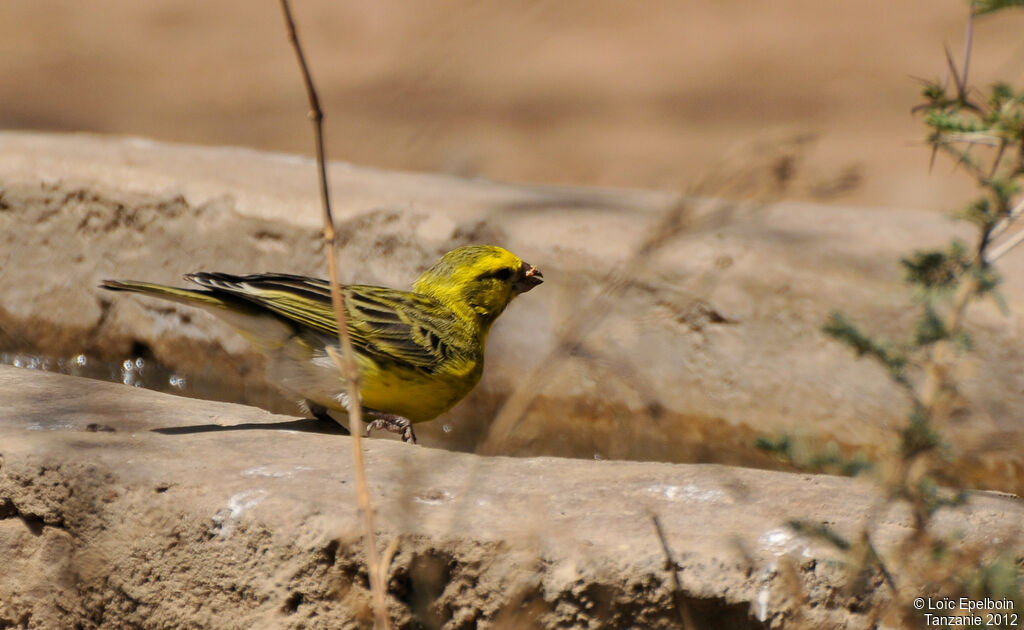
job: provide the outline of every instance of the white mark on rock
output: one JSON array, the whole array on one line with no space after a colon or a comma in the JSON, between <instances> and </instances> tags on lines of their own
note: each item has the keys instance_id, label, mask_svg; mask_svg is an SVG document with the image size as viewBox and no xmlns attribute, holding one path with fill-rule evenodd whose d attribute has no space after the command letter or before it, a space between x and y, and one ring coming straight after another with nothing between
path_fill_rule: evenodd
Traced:
<instances>
[{"instance_id":1,"label":"white mark on rock","mask_svg":"<svg viewBox=\"0 0 1024 630\"><path fill-rule=\"evenodd\" d=\"M799 550L804 557L814 557L803 539L788 528L775 528L765 531L758 539L758 545L775 557L762 569L760 580L763 585L756 595L757 618L762 622L766 622L770 615L771 584L778 571L778 557L793 553Z\"/></svg>"},{"instance_id":2,"label":"white mark on rock","mask_svg":"<svg viewBox=\"0 0 1024 630\"><path fill-rule=\"evenodd\" d=\"M143 137L134 136L132 137L124 138L123 142L131 146L141 148L147 148L159 146L157 142Z\"/></svg>"},{"instance_id":3,"label":"white mark on rock","mask_svg":"<svg viewBox=\"0 0 1024 630\"><path fill-rule=\"evenodd\" d=\"M414 497L413 500L418 503L426 505L441 505L449 502L453 499L453 495L446 491L432 491Z\"/></svg>"},{"instance_id":4,"label":"white mark on rock","mask_svg":"<svg viewBox=\"0 0 1024 630\"><path fill-rule=\"evenodd\" d=\"M703 502L720 502L728 499L721 490L713 489L704 489L694 484L687 484L683 486L662 484L658 484L648 488L648 491L655 494L659 494L670 500L696 501Z\"/></svg>"},{"instance_id":5,"label":"white mark on rock","mask_svg":"<svg viewBox=\"0 0 1024 630\"><path fill-rule=\"evenodd\" d=\"M245 511L258 505L268 494L264 489L242 491L230 497L226 507L219 510L212 516L213 527L220 537L226 537L230 535L235 525Z\"/></svg>"},{"instance_id":6,"label":"white mark on rock","mask_svg":"<svg viewBox=\"0 0 1024 630\"><path fill-rule=\"evenodd\" d=\"M291 477L297 472L301 472L313 470L311 467L300 465L284 469L279 468L275 469L267 465L262 465L249 468L241 472L243 476L254 477L286 478Z\"/></svg>"},{"instance_id":7,"label":"white mark on rock","mask_svg":"<svg viewBox=\"0 0 1024 630\"><path fill-rule=\"evenodd\" d=\"M27 429L34 431L51 431L72 430L76 427L72 424L63 423L45 424L36 422L28 425Z\"/></svg>"},{"instance_id":8,"label":"white mark on rock","mask_svg":"<svg viewBox=\"0 0 1024 630\"><path fill-rule=\"evenodd\" d=\"M756 601L758 609L757 616L759 621L764 622L767 620L768 612L768 607L770 599L770 590L767 585L758 592Z\"/></svg>"},{"instance_id":9,"label":"white mark on rock","mask_svg":"<svg viewBox=\"0 0 1024 630\"><path fill-rule=\"evenodd\" d=\"M798 544L793 533L786 529L777 528L768 531L762 534L759 538L759 544L775 555L781 555L792 551Z\"/></svg>"},{"instance_id":10,"label":"white mark on rock","mask_svg":"<svg viewBox=\"0 0 1024 630\"><path fill-rule=\"evenodd\" d=\"M270 157L282 163L289 164L297 164L304 165L313 163L312 159L306 156L277 153L269 153Z\"/></svg>"}]
</instances>

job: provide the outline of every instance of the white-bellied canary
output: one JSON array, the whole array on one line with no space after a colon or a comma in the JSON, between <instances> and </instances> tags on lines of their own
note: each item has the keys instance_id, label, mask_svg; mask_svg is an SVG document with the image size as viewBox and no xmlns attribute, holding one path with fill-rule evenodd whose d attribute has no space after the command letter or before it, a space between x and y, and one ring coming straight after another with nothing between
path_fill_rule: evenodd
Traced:
<instances>
[{"instance_id":1,"label":"white-bellied canary","mask_svg":"<svg viewBox=\"0 0 1024 630\"><path fill-rule=\"evenodd\" d=\"M360 374L359 388L362 405L368 417L367 430L383 428L401 434L404 441L416 442L412 423L431 420L455 405L475 387L483 371L485 340L492 324L514 297L542 283L542 272L498 246L472 245L450 251L415 280L412 292L368 285L343 285L350 334ZM347 410L346 386L326 348L338 349L337 330L328 281L290 274L234 275L202 272L183 276L204 289L186 289L144 282L104 280L101 288L136 292L207 309L234 327L267 357L268 378L293 395L316 417L327 418L326 409Z\"/></svg>"}]
</instances>

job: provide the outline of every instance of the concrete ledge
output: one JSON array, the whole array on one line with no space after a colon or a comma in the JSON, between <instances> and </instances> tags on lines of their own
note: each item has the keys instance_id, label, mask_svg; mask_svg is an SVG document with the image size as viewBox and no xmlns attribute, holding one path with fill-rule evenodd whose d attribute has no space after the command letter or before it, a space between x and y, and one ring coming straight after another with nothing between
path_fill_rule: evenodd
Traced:
<instances>
[{"instance_id":1,"label":"concrete ledge","mask_svg":"<svg viewBox=\"0 0 1024 630\"><path fill-rule=\"evenodd\" d=\"M878 334L901 338L912 320L897 261L913 248L943 244L966 228L927 211L782 203L769 206L726 206L708 200L695 205L692 228L663 248L602 313L582 347L542 388L517 429L500 447L504 454L723 463L767 467L780 465L752 446L759 435L797 434L852 450L883 450L906 420L906 400L876 364L854 360L847 349L821 335L820 326L831 311L842 310ZM95 287L105 277L177 283L184 272L199 270L238 272L276 271L323 275L314 169L310 160L241 149L169 145L133 138L4 132L0 142L0 351L67 360L79 353L112 361L115 378L122 360L140 354L185 378L193 394L297 413L262 377L261 361L246 342L210 316L153 299L109 295ZM675 196L664 192L515 185L331 164L330 171L339 223L343 280L406 286L443 251L471 241L503 244L545 270L544 287L517 301L494 327L482 383L469 397L438 421L416 428L424 444L465 451L477 450L502 402L555 346L560 324L602 290ZM989 301L968 312L974 349L959 375L966 412L943 433L964 456L954 464L955 472L971 485L1020 493L1024 487L1024 449L990 446L1024 443L1024 345L1024 248L1001 261L1009 318Z\"/></svg>"},{"instance_id":2,"label":"concrete ledge","mask_svg":"<svg viewBox=\"0 0 1024 630\"><path fill-rule=\"evenodd\" d=\"M361 564L348 439L323 424L230 404L185 399L124 386L0 366L0 553L7 566L0 579L0 624L54 629L79 625L232 628L350 628L367 614L366 576ZM797 606L779 563L786 557L798 566L801 586L816 605L801 612L817 628L866 628L873 610L890 596L884 583L854 598L842 589L848 578L830 547L794 535L784 524L794 518L826 523L848 536L856 533L880 498L871 485L844 478L779 473L718 466L475 456L370 439L365 451L382 541L398 540L398 551L389 574L390 606L399 627L414 620L429 627L462 628L529 616L544 627L678 627L670 576L649 515L658 514L681 570L685 598L701 627L752 628L775 626ZM963 532L962 545L1017 544L1024 507L1019 499L976 493L967 506L939 514L936 531ZM881 517L874 542L884 554L912 531L905 512L894 508Z\"/></svg>"}]
</instances>

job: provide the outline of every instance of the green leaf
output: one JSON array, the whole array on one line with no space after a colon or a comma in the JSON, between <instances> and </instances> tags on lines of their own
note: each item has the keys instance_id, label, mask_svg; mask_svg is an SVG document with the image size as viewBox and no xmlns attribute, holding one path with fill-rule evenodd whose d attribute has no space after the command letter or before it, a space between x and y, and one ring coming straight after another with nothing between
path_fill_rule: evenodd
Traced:
<instances>
[{"instance_id":1,"label":"green leaf","mask_svg":"<svg viewBox=\"0 0 1024 630\"><path fill-rule=\"evenodd\" d=\"M755 446L759 449L778 455L789 461L793 461L792 452L792 443L790 437L784 435L776 439L765 436L759 437L755 442Z\"/></svg>"},{"instance_id":2,"label":"green leaf","mask_svg":"<svg viewBox=\"0 0 1024 630\"><path fill-rule=\"evenodd\" d=\"M940 436L933 430L930 420L922 409L918 406L910 415L910 422L901 433L903 458L910 458L926 451L935 449L940 443Z\"/></svg>"},{"instance_id":3,"label":"green leaf","mask_svg":"<svg viewBox=\"0 0 1024 630\"><path fill-rule=\"evenodd\" d=\"M858 329L841 313L835 311L821 328L824 333L851 347L859 357L866 356L873 358L883 365L889 372L891 378L906 389L910 389L911 385L907 379L905 373L907 358L903 353L890 347L883 346L864 334Z\"/></svg>"},{"instance_id":4,"label":"green leaf","mask_svg":"<svg viewBox=\"0 0 1024 630\"><path fill-rule=\"evenodd\" d=\"M998 11L1005 9L1024 6L1024 0L970 0L971 7L975 15L981 15Z\"/></svg>"},{"instance_id":5,"label":"green leaf","mask_svg":"<svg viewBox=\"0 0 1024 630\"><path fill-rule=\"evenodd\" d=\"M973 133L985 130L985 127L978 122L973 116L962 116L957 113L931 110L925 116L925 124L935 130L940 132L949 133Z\"/></svg>"},{"instance_id":6,"label":"green leaf","mask_svg":"<svg viewBox=\"0 0 1024 630\"><path fill-rule=\"evenodd\" d=\"M949 333L945 327L945 323L939 316L931 304L926 304L923 313L916 326L913 335L913 342L916 347L920 347L932 344L949 337Z\"/></svg>"},{"instance_id":7,"label":"green leaf","mask_svg":"<svg viewBox=\"0 0 1024 630\"><path fill-rule=\"evenodd\" d=\"M997 219L991 209L991 204L988 198L983 197L973 202L955 214L956 218L966 221L985 229L989 229L995 223Z\"/></svg>"},{"instance_id":8,"label":"green leaf","mask_svg":"<svg viewBox=\"0 0 1024 630\"><path fill-rule=\"evenodd\" d=\"M980 296L986 295L993 292L997 288L1001 282L1001 277L997 271L991 265L985 264L979 264L971 266L971 272L974 277L977 284L976 292Z\"/></svg>"},{"instance_id":9,"label":"green leaf","mask_svg":"<svg viewBox=\"0 0 1024 630\"><path fill-rule=\"evenodd\" d=\"M960 241L954 241L946 252L935 250L916 251L909 257L900 259L905 271L905 280L910 283L919 285L930 290L950 288L956 283L960 276L968 267L970 262L966 253L966 247Z\"/></svg>"}]
</instances>

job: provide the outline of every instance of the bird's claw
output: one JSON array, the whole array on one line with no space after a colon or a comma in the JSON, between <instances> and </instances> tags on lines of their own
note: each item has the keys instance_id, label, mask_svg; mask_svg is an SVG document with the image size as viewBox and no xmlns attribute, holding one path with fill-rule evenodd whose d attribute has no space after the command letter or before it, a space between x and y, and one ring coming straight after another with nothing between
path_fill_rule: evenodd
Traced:
<instances>
[{"instance_id":1,"label":"bird's claw","mask_svg":"<svg viewBox=\"0 0 1024 630\"><path fill-rule=\"evenodd\" d=\"M373 419L366 424L365 435L368 436L372 430L378 430L383 429L395 433L399 433L403 442L416 444L417 440L412 425L411 421L404 417L392 414L374 414Z\"/></svg>"}]
</instances>

